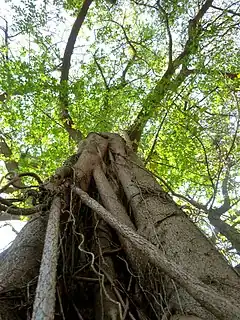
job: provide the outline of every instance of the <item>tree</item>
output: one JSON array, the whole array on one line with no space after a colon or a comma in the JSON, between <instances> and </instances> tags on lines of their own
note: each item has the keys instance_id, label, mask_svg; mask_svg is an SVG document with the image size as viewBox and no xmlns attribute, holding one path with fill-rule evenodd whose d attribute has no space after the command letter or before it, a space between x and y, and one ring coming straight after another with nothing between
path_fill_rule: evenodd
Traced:
<instances>
[{"instance_id":1,"label":"tree","mask_svg":"<svg viewBox=\"0 0 240 320\"><path fill-rule=\"evenodd\" d=\"M173 320L222 319L240 319L240 276L230 264L239 262L240 242L238 208L239 160L239 53L237 33L239 26L239 8L235 2L191 1L131 1L107 2L45 1L23 0L19 3L11 2L11 11L17 13L12 24L3 16L1 56L1 131L0 152L7 171L3 173L0 199L1 221L26 215L30 219L10 247L0 254L0 319L169 319ZM74 19L65 47L59 42L61 26Z\"/></svg>"}]
</instances>

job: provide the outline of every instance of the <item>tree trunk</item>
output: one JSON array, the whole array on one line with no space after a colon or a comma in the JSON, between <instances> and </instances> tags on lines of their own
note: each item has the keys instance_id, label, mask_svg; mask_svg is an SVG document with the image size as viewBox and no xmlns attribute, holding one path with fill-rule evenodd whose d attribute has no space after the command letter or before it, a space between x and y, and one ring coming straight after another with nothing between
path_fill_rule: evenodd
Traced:
<instances>
[{"instance_id":1,"label":"tree trunk","mask_svg":"<svg viewBox=\"0 0 240 320\"><path fill-rule=\"evenodd\" d=\"M112 319L139 319L186 320L240 319L240 277L224 259L211 243L161 187L151 173L146 170L140 160L120 136L106 133L99 134L91 133L81 144L77 153L43 185L45 197L42 202L47 203L47 209L34 215L17 237L9 249L0 255L0 319ZM57 198L61 202L60 223L56 222L57 209L53 205Z\"/></svg>"}]
</instances>

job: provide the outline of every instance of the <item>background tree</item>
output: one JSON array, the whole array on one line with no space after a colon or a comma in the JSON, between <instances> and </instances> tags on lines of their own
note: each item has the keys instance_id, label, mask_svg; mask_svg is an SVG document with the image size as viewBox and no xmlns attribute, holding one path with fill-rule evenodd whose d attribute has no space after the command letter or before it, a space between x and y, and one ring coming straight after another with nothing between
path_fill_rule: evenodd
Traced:
<instances>
[{"instance_id":1,"label":"background tree","mask_svg":"<svg viewBox=\"0 0 240 320\"><path fill-rule=\"evenodd\" d=\"M0 202L1 220L6 220L10 217L30 216L29 221L12 244L0 257L0 318L5 319L233 319L240 319L239 275L229 264L238 264L240 248L239 219L239 77L239 7L237 3L226 1L120 1L116 3L97 1L43 1L24 0L10 3L10 16L2 16L1 70L0 85L1 128L0 147L1 158L6 168L2 168L2 182ZM226 256L227 262L214 246Z\"/></svg>"}]
</instances>

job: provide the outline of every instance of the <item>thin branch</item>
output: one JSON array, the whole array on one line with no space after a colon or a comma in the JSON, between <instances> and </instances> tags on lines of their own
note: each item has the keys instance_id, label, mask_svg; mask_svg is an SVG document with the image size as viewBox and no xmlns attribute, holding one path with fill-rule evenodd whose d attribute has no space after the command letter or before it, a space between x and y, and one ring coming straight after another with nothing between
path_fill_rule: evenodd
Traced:
<instances>
[{"instance_id":1,"label":"thin branch","mask_svg":"<svg viewBox=\"0 0 240 320\"><path fill-rule=\"evenodd\" d=\"M226 72L222 70L215 70L204 68L200 68L202 69L187 69L188 73L191 74L207 74L205 75L213 74L217 72L218 72L222 75L229 79L233 80L238 78L238 73L228 72ZM218 87L217 86L214 90L218 89Z\"/></svg>"},{"instance_id":2,"label":"thin branch","mask_svg":"<svg viewBox=\"0 0 240 320\"><path fill-rule=\"evenodd\" d=\"M160 132L162 128L168 113L168 111L166 111L164 115L157 131L155 136L154 141L152 145L151 149L146 159L144 164L147 165L147 164L151 158L152 155L154 150L157 143L158 137Z\"/></svg>"},{"instance_id":3,"label":"thin branch","mask_svg":"<svg viewBox=\"0 0 240 320\"><path fill-rule=\"evenodd\" d=\"M93 58L95 63L101 75L104 82L105 87L108 92L109 90L109 86L104 75L102 68L96 57L95 53L93 56Z\"/></svg>"},{"instance_id":4,"label":"thin branch","mask_svg":"<svg viewBox=\"0 0 240 320\"><path fill-rule=\"evenodd\" d=\"M235 16L239 16L240 18L240 13L237 12L232 10L228 9L221 8L214 5L211 5L211 7L217 10L223 11L224 12L229 13Z\"/></svg>"},{"instance_id":5,"label":"thin branch","mask_svg":"<svg viewBox=\"0 0 240 320\"><path fill-rule=\"evenodd\" d=\"M238 108L238 118L235 132L234 133L234 134L231 145L229 149L225 158L225 161L227 161L230 155L234 148L236 140L238 133L240 122L240 111L239 113L240 109L239 111L238 99L236 97L236 101Z\"/></svg>"},{"instance_id":6,"label":"thin branch","mask_svg":"<svg viewBox=\"0 0 240 320\"><path fill-rule=\"evenodd\" d=\"M234 134L230 147L224 160L226 162L228 162L225 177L222 184L222 193L224 200L224 202L222 206L218 208L212 209L213 204L215 200L216 195L216 191L214 194L211 200L212 202L210 208L213 211L220 216L222 214L229 210L231 208L231 204L228 193L228 185L229 175L231 164L231 162L229 162L229 157L232 152L234 148L238 132L240 120L239 114L238 116L237 125ZM218 172L216 185L215 186L215 190L217 190L220 177L221 174L224 168L224 167L220 162L220 167Z\"/></svg>"},{"instance_id":7,"label":"thin branch","mask_svg":"<svg viewBox=\"0 0 240 320\"><path fill-rule=\"evenodd\" d=\"M24 189L32 187L39 187L37 186L24 186L18 183L22 180L19 178L26 177L33 177L39 184L40 185L43 183L39 176L35 173L31 172L19 173L19 174L13 171L10 172L9 171L5 177L8 178L9 175L11 180L4 186L0 189L0 194L7 190L10 185L13 185L15 188L20 189Z\"/></svg>"},{"instance_id":8,"label":"thin branch","mask_svg":"<svg viewBox=\"0 0 240 320\"><path fill-rule=\"evenodd\" d=\"M210 172L209 163L206 149L203 143L200 138L197 137L199 136L195 136L198 141L201 145L204 153L205 162L208 175L210 181L214 192L216 191L216 187L215 187L213 179Z\"/></svg>"},{"instance_id":9,"label":"thin branch","mask_svg":"<svg viewBox=\"0 0 240 320\"><path fill-rule=\"evenodd\" d=\"M136 52L136 50L132 43L132 42L128 36L126 31L123 25L117 22L118 21L110 20L110 22L112 22L118 25L122 29L126 40L129 45L133 51L135 54Z\"/></svg>"},{"instance_id":10,"label":"thin branch","mask_svg":"<svg viewBox=\"0 0 240 320\"><path fill-rule=\"evenodd\" d=\"M165 10L160 4L160 0L158 0L157 3L157 5L159 9L163 14L165 19L166 27L168 35L169 43L168 56L169 58L168 69L171 69L172 67L172 61L173 49L172 51L173 44L171 32L169 24L168 14Z\"/></svg>"},{"instance_id":11,"label":"thin branch","mask_svg":"<svg viewBox=\"0 0 240 320\"><path fill-rule=\"evenodd\" d=\"M112 22L118 25L123 31L123 33L128 45L129 45L133 52L133 54L131 58L128 62L125 68L122 73L121 79L122 79L120 86L124 86L126 83L126 75L128 71L133 64L135 60L137 55L137 51L133 44L133 43L137 43L131 40L130 39L123 25L114 20L110 20L110 22ZM137 44L141 45L140 43Z\"/></svg>"},{"instance_id":12,"label":"thin branch","mask_svg":"<svg viewBox=\"0 0 240 320\"><path fill-rule=\"evenodd\" d=\"M8 31L8 22L5 18L1 17L5 22L5 28L1 27L1 29L4 33L5 50L5 59L7 62L9 58L8 55L8 38L9 40Z\"/></svg>"},{"instance_id":13,"label":"thin branch","mask_svg":"<svg viewBox=\"0 0 240 320\"><path fill-rule=\"evenodd\" d=\"M20 233L15 229L11 223L5 222L3 226L2 227L8 226L12 229L12 233L13 232L17 235Z\"/></svg>"},{"instance_id":14,"label":"thin branch","mask_svg":"<svg viewBox=\"0 0 240 320\"><path fill-rule=\"evenodd\" d=\"M162 178L156 174L150 171L149 172L162 182L165 185L172 195L184 200L185 201L189 203L198 209L205 211L203 212L208 212L207 207L207 206L200 203L199 203L193 199L189 198L185 196L175 192L169 184Z\"/></svg>"}]
</instances>

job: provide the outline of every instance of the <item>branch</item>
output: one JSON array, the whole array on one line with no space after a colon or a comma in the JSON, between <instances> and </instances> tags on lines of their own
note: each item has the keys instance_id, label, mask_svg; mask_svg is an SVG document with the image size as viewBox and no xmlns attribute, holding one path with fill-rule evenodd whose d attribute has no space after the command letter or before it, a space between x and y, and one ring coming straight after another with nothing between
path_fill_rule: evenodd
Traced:
<instances>
[{"instance_id":1,"label":"branch","mask_svg":"<svg viewBox=\"0 0 240 320\"><path fill-rule=\"evenodd\" d=\"M216 216L220 218L221 215L226 212L231 208L231 204L228 191L228 185L230 169L230 166L228 166L226 170L226 173L222 183L222 193L224 201L221 207L217 208L210 208L210 212L214 214L215 218Z\"/></svg>"},{"instance_id":2,"label":"branch","mask_svg":"<svg viewBox=\"0 0 240 320\"><path fill-rule=\"evenodd\" d=\"M227 153L226 158L225 156L225 161L228 161L229 159L229 157L234 148L235 144L238 134L239 127L240 123L240 111L238 98L234 96L236 98L236 102L238 107L238 117L237 121L236 130L235 130L231 145L228 152Z\"/></svg>"},{"instance_id":3,"label":"branch","mask_svg":"<svg viewBox=\"0 0 240 320\"><path fill-rule=\"evenodd\" d=\"M61 78L60 82L62 83L64 81L68 81L69 76L70 64L71 58L76 40L81 27L86 17L89 8L93 0L85 0L81 9L73 25L65 50L64 54L62 67Z\"/></svg>"},{"instance_id":4,"label":"branch","mask_svg":"<svg viewBox=\"0 0 240 320\"><path fill-rule=\"evenodd\" d=\"M224 70L217 71L219 70L215 70L200 68L202 69L187 69L187 70L190 76L190 74L206 74L208 74L206 75L211 74L217 72L218 72L227 78L231 79L232 80L237 79L239 73L228 72L222 71ZM217 86L216 89L218 88Z\"/></svg>"},{"instance_id":5,"label":"branch","mask_svg":"<svg viewBox=\"0 0 240 320\"><path fill-rule=\"evenodd\" d=\"M34 187L39 187L37 186L26 186L21 184L21 177L32 177L36 179L39 184L39 185L43 184L42 180L40 178L37 174L32 172L20 173L19 174L13 171L9 172L8 173L5 177L6 178L8 178L9 174L11 179L7 184L0 189L0 194L7 190L10 185L13 185L15 188L20 189L24 189Z\"/></svg>"},{"instance_id":6,"label":"branch","mask_svg":"<svg viewBox=\"0 0 240 320\"><path fill-rule=\"evenodd\" d=\"M218 210L218 214L220 210L222 213L227 212L225 211L229 210L231 204L230 201L228 190L229 175L230 171L230 167L229 165L226 171L225 177L222 184L222 193L224 200L224 202L222 206Z\"/></svg>"},{"instance_id":7,"label":"branch","mask_svg":"<svg viewBox=\"0 0 240 320\"><path fill-rule=\"evenodd\" d=\"M149 172L162 182L167 188L173 196L177 197L184 200L185 201L189 203L195 207L200 210L203 210L204 212L208 212L207 207L207 206L200 203L199 203L193 199L187 197L183 195L176 193L172 188L164 179L160 177L156 174L150 171Z\"/></svg>"},{"instance_id":8,"label":"branch","mask_svg":"<svg viewBox=\"0 0 240 320\"><path fill-rule=\"evenodd\" d=\"M214 192L216 192L216 187L215 187L213 179L211 175L209 165L207 153L206 149L203 143L200 138L197 138L199 137L195 135L196 138L201 145L204 153L205 162L207 170L208 176L212 186Z\"/></svg>"},{"instance_id":9,"label":"branch","mask_svg":"<svg viewBox=\"0 0 240 320\"><path fill-rule=\"evenodd\" d=\"M95 62L98 69L103 79L106 90L109 91L110 88L109 87L105 77L101 66L97 60L95 53L93 56L94 62Z\"/></svg>"},{"instance_id":10,"label":"branch","mask_svg":"<svg viewBox=\"0 0 240 320\"><path fill-rule=\"evenodd\" d=\"M136 50L132 43L132 42L128 36L124 27L124 26L116 21L112 20L109 21L112 22L118 25L122 29L126 40L129 45L133 51L135 54L136 52Z\"/></svg>"},{"instance_id":11,"label":"branch","mask_svg":"<svg viewBox=\"0 0 240 320\"><path fill-rule=\"evenodd\" d=\"M8 226L12 229L12 233L13 232L17 235L20 233L15 229L11 223L6 222L1 226L3 227Z\"/></svg>"},{"instance_id":12,"label":"branch","mask_svg":"<svg viewBox=\"0 0 240 320\"><path fill-rule=\"evenodd\" d=\"M26 216L31 215L36 213L41 212L45 209L47 208L47 204L44 204L38 205L32 208L19 208L13 207L15 208L8 207L1 204L0 205L0 210L1 214L2 212L13 215L21 216Z\"/></svg>"},{"instance_id":13,"label":"branch","mask_svg":"<svg viewBox=\"0 0 240 320\"><path fill-rule=\"evenodd\" d=\"M64 123L64 126L69 135L74 141L79 142L82 138L82 133L78 130L74 128L74 124L68 110L69 103L68 100L68 85L69 73L71 62L71 58L76 40L80 29L86 17L89 8L93 0L85 0L79 13L73 25L65 50L63 59L61 75L60 82L60 91L61 113L61 118Z\"/></svg>"},{"instance_id":14,"label":"branch","mask_svg":"<svg viewBox=\"0 0 240 320\"><path fill-rule=\"evenodd\" d=\"M152 173L155 177L159 179L168 189L172 195L177 197L186 201L192 205L196 208L203 211L208 214L208 218L211 224L223 235L230 241L235 249L240 253L240 235L239 231L225 222L220 219L221 214L225 212L231 208L227 191L226 187L228 179L228 177L227 172L223 183L222 190L222 191L225 196L225 198L223 206L219 208L208 210L207 205L203 205L199 203L194 200L177 193L173 191L173 190L164 179L160 178L157 174Z\"/></svg>"},{"instance_id":15,"label":"branch","mask_svg":"<svg viewBox=\"0 0 240 320\"><path fill-rule=\"evenodd\" d=\"M13 206L12 202L10 200L0 197L0 203L6 206L11 207L11 205L14 209L16 207L14 206Z\"/></svg>"},{"instance_id":16,"label":"branch","mask_svg":"<svg viewBox=\"0 0 240 320\"><path fill-rule=\"evenodd\" d=\"M160 80L155 87L147 96L144 100L142 108L139 113L135 121L129 129L128 132L131 141L136 141L134 151L138 150L137 149L137 145L140 140L142 132L147 122L153 113L153 109L158 105L161 99L163 99L167 91L173 88L176 90L189 74L187 69L187 65L189 61L191 54L195 54L197 52L199 41L199 36L201 32L199 25L200 20L212 4L213 0L207 0L193 19L189 21L188 28L188 38L185 44L183 51L176 57L172 63L172 67L168 68ZM177 76L178 79L173 82L171 81L174 74L177 69L182 64L182 68L180 72Z\"/></svg>"},{"instance_id":17,"label":"branch","mask_svg":"<svg viewBox=\"0 0 240 320\"><path fill-rule=\"evenodd\" d=\"M132 50L133 52L133 54L131 58L128 62L124 70L123 71L121 78L122 79L121 84L117 87L121 87L125 85L126 83L126 79L125 81L126 75L127 73L130 68L133 64L135 60L137 55L137 51L133 44L134 41L131 41L127 34L126 30L125 30L124 26L116 21L112 20L109 21L112 22L116 24L123 30L124 36L128 44Z\"/></svg>"},{"instance_id":18,"label":"branch","mask_svg":"<svg viewBox=\"0 0 240 320\"><path fill-rule=\"evenodd\" d=\"M207 11L211 6L213 0L207 0L205 3L198 12L194 18L189 20L188 29L188 38L185 44L183 51L179 55L173 62L174 68L176 68L186 60L190 57L189 56L197 51L199 40L199 36L201 32L201 28L199 28L199 23L202 18ZM185 67L187 61L185 61Z\"/></svg>"},{"instance_id":19,"label":"branch","mask_svg":"<svg viewBox=\"0 0 240 320\"><path fill-rule=\"evenodd\" d=\"M172 62L172 52L173 54L172 48L173 44L172 37L169 24L168 14L165 10L160 4L160 0L158 0L157 3L157 5L159 9L163 14L165 18L166 27L168 35L169 41L169 50L168 54L169 60L168 69L171 69L173 65Z\"/></svg>"},{"instance_id":20,"label":"branch","mask_svg":"<svg viewBox=\"0 0 240 320\"><path fill-rule=\"evenodd\" d=\"M122 73L121 80L121 84L118 86L122 87L126 85L127 84L126 80L126 76L128 71L133 64L136 58L136 52L134 52L134 53L129 61L128 61L126 66Z\"/></svg>"},{"instance_id":21,"label":"branch","mask_svg":"<svg viewBox=\"0 0 240 320\"><path fill-rule=\"evenodd\" d=\"M211 5L211 7L217 10L223 11L224 12L229 13L235 16L239 16L240 18L240 13L237 12L229 9L225 9L215 6L216 5Z\"/></svg>"},{"instance_id":22,"label":"branch","mask_svg":"<svg viewBox=\"0 0 240 320\"><path fill-rule=\"evenodd\" d=\"M6 43L4 43L6 51L5 52L5 59L7 62L9 58L8 55L8 42L9 38L8 31L8 21L4 18L1 16L0 18L4 20L5 22L5 28L1 27L1 29L4 33L4 42Z\"/></svg>"},{"instance_id":23,"label":"branch","mask_svg":"<svg viewBox=\"0 0 240 320\"><path fill-rule=\"evenodd\" d=\"M146 166L149 161L150 160L156 145L159 134L163 126L163 125L168 113L168 112L167 110L163 117L158 129L154 139L154 141L152 145L151 149L145 161L144 165Z\"/></svg>"},{"instance_id":24,"label":"branch","mask_svg":"<svg viewBox=\"0 0 240 320\"><path fill-rule=\"evenodd\" d=\"M232 207L231 204L228 192L228 183L231 165L231 161L229 161L229 157L234 148L238 132L240 120L240 117L238 116L237 124L232 141L226 156L224 160L226 162L228 162L225 177L222 184L222 193L224 200L223 204L220 208L210 209L216 213L220 218L220 216L227 211ZM212 199L212 206L214 202L220 176L224 167L221 164L218 174L218 176L215 188L215 193Z\"/></svg>"},{"instance_id":25,"label":"branch","mask_svg":"<svg viewBox=\"0 0 240 320\"><path fill-rule=\"evenodd\" d=\"M26 208L20 208L12 204L12 201L22 201L24 199L14 199L11 201L10 199L5 199L1 197L0 198L0 211L5 213L19 216L22 215L31 215L37 212L40 212L47 207L47 204L43 204L30 208L24 209ZM40 185L42 184L42 181L36 173L33 173L29 172L17 174L18 173L13 172L9 172L5 177L7 177L10 173L10 175L13 173L14 175L8 183L0 189L0 194L6 191L10 185L12 185L19 189L24 189L32 187L33 186L21 186L21 177L32 177L37 180ZM17 186L16 184L17 181Z\"/></svg>"},{"instance_id":26,"label":"branch","mask_svg":"<svg viewBox=\"0 0 240 320\"><path fill-rule=\"evenodd\" d=\"M227 240L231 242L233 247L240 253L240 234L238 230L233 227L235 226L230 226L229 224L224 221L220 219L220 216L218 210L220 209L213 209L215 210L211 210L208 215L208 218L210 222L216 229L218 231L227 238Z\"/></svg>"}]
</instances>

